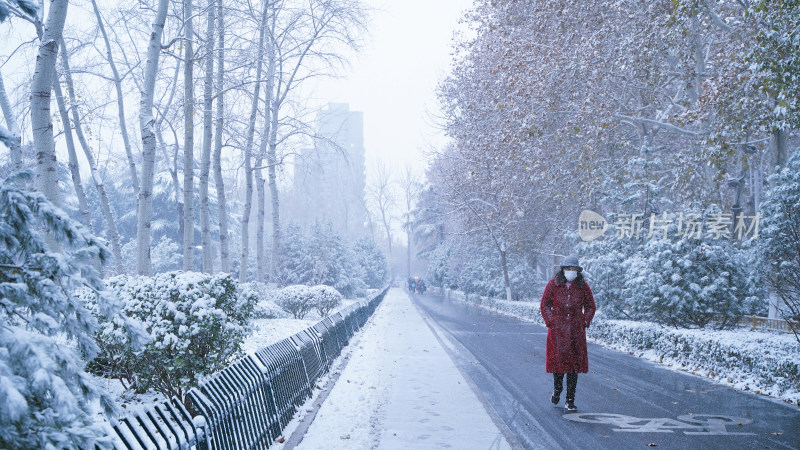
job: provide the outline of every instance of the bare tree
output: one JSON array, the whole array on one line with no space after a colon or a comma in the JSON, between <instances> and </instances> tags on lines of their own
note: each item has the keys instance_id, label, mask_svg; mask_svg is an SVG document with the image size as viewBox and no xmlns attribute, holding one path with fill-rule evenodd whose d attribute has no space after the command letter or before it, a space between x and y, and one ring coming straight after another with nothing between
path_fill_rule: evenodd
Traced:
<instances>
[{"instance_id":1,"label":"bare tree","mask_svg":"<svg viewBox=\"0 0 800 450\"><path fill-rule=\"evenodd\" d=\"M201 235L203 262L203 272L208 273L213 273L213 259L208 192L211 161L213 105L214 55L215 33L215 0L208 0L208 13L206 36L206 47L204 83L203 124L203 138L201 162L201 170L199 179Z\"/></svg>"},{"instance_id":2,"label":"bare tree","mask_svg":"<svg viewBox=\"0 0 800 450\"><path fill-rule=\"evenodd\" d=\"M244 149L244 160L245 194L241 228L241 241L242 239L239 278L240 282L246 282L247 268L249 261L249 226L253 192L252 152L260 95L263 72L264 44L266 31L265 27L269 3L265 1L259 22L259 35L257 47L255 83L246 135L246 141Z\"/></svg>"},{"instance_id":3,"label":"bare tree","mask_svg":"<svg viewBox=\"0 0 800 450\"><path fill-rule=\"evenodd\" d=\"M393 221L392 211L396 200L392 187L394 180L392 180L388 166L383 162L379 162L375 167L375 171L368 189L373 203L381 220L387 240L388 250L388 258L390 262L390 269L393 275L393 267L391 264L393 253L393 233L392 229Z\"/></svg>"},{"instance_id":4,"label":"bare tree","mask_svg":"<svg viewBox=\"0 0 800 450\"><path fill-rule=\"evenodd\" d=\"M218 93L216 101L217 101L215 136L213 160L213 168L217 195L219 223L220 267L221 272L229 273L231 269L229 249L228 226L228 214L224 182L222 174L222 164L221 160L224 107L224 89L225 37L224 4L223 0L217 0L217 36L218 40L217 47L217 71L216 80Z\"/></svg>"},{"instance_id":5,"label":"bare tree","mask_svg":"<svg viewBox=\"0 0 800 450\"><path fill-rule=\"evenodd\" d=\"M84 134L81 120L78 109L78 102L75 93L72 73L69 62L69 57L63 37L60 41L62 63L64 70L64 75L69 95L72 117L73 128L89 165L93 182L97 191L106 225L108 235L116 265L116 270L118 274L124 273L120 240L116 222L105 187L105 182L99 170L91 149ZM68 142L72 139L70 135Z\"/></svg>"},{"instance_id":6,"label":"bare tree","mask_svg":"<svg viewBox=\"0 0 800 450\"><path fill-rule=\"evenodd\" d=\"M18 123L15 115L12 109L3 79L2 74L0 74L0 110L2 110L5 120L9 137L6 142L10 152L12 171L19 171L22 167L21 135Z\"/></svg>"},{"instance_id":7,"label":"bare tree","mask_svg":"<svg viewBox=\"0 0 800 450\"><path fill-rule=\"evenodd\" d=\"M80 212L81 222L87 229L91 230L91 218L88 203L81 179L79 164L75 147L72 130L65 100L57 72L54 72L53 88L56 96L56 102L59 112L68 153L68 165L72 179L74 188L78 201ZM62 46L62 53L65 51Z\"/></svg>"},{"instance_id":8,"label":"bare tree","mask_svg":"<svg viewBox=\"0 0 800 450\"><path fill-rule=\"evenodd\" d=\"M142 89L139 119L141 131L142 145L142 183L139 195L137 222L137 274L142 275L152 275L152 264L150 254L152 207L152 194L155 160L155 151L156 143L153 110L153 99L161 49L161 39L166 20L169 0L159 0L157 12L153 24L148 47L144 81Z\"/></svg>"},{"instance_id":9,"label":"bare tree","mask_svg":"<svg viewBox=\"0 0 800 450\"><path fill-rule=\"evenodd\" d=\"M422 184L419 176L410 165L406 164L404 170L397 181L403 194L403 198L405 205L405 211L403 212L402 225L407 237L406 274L410 276L411 272L411 255L413 226L413 217L412 213L414 204L417 196L422 190Z\"/></svg>"},{"instance_id":10,"label":"bare tree","mask_svg":"<svg viewBox=\"0 0 800 450\"><path fill-rule=\"evenodd\" d=\"M174 115L172 106L177 93L179 77L182 66L183 58L178 54L174 58L175 65L166 101L159 102L157 106L158 118L156 119L155 128L157 148L161 150L163 160L166 162L171 161L171 165L167 169L170 174L175 193L175 204L178 227L178 234L182 239L184 227L184 207L180 180L178 175L180 170L180 141L179 134L174 123L178 120L168 120L168 116ZM169 145L163 135L163 131L165 126L169 129L172 139ZM167 152L170 147L173 152Z\"/></svg>"},{"instance_id":11,"label":"bare tree","mask_svg":"<svg viewBox=\"0 0 800 450\"><path fill-rule=\"evenodd\" d=\"M114 86L116 91L120 132L128 161L130 175L135 197L138 203L139 189L139 179L128 132L125 111L124 97L122 87L122 81L112 54L111 44L101 15L96 0L92 0L92 5L97 21L99 30L103 38L106 50L105 57L112 72Z\"/></svg>"},{"instance_id":12,"label":"bare tree","mask_svg":"<svg viewBox=\"0 0 800 450\"><path fill-rule=\"evenodd\" d=\"M194 269L194 116L194 80L193 73L194 59L193 0L184 0L183 18L184 50L184 145L183 154L184 176L184 222L183 245L183 270L190 271Z\"/></svg>"},{"instance_id":13,"label":"bare tree","mask_svg":"<svg viewBox=\"0 0 800 450\"><path fill-rule=\"evenodd\" d=\"M50 109L51 93L58 53L58 42L62 35L68 7L68 0L53 0L50 5L46 25L41 36L31 88L31 123L33 131L33 139L37 163L36 180L37 187L52 204L60 206L58 187L58 178L57 163L54 144L53 128Z\"/></svg>"},{"instance_id":14,"label":"bare tree","mask_svg":"<svg viewBox=\"0 0 800 450\"><path fill-rule=\"evenodd\" d=\"M285 14L286 27L271 27L269 61L274 70L272 77L268 77L269 106L271 123L269 143L266 158L271 199L272 229L271 278L276 279L282 251L280 212L280 201L277 183L277 168L283 164L278 151L282 127L281 116L285 113L291 94L297 91L304 81L314 77L329 75L339 66L345 63L343 54L330 51L331 42L354 50L358 48L357 34L365 29L366 10L360 2L347 0L310 0L302 12L285 7L284 2L277 2L274 6L273 24L279 23L278 14Z\"/></svg>"}]
</instances>

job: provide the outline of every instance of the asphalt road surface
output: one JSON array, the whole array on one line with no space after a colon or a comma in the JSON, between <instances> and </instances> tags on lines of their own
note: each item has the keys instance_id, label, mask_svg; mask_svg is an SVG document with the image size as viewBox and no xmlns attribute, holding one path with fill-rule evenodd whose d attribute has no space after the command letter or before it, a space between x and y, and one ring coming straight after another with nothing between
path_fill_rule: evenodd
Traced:
<instances>
[{"instance_id":1,"label":"asphalt road surface","mask_svg":"<svg viewBox=\"0 0 800 450\"><path fill-rule=\"evenodd\" d=\"M552 375L545 373L545 350L546 328L455 300L429 295L411 295L424 318L456 362L512 445L518 448L615 449L658 448L703 449L800 449L800 409L750 393L737 391L692 375L676 372L626 354L589 344L589 374L579 374L576 398L578 413L567 413L564 408L564 394L558 406L551 405Z\"/></svg>"}]
</instances>

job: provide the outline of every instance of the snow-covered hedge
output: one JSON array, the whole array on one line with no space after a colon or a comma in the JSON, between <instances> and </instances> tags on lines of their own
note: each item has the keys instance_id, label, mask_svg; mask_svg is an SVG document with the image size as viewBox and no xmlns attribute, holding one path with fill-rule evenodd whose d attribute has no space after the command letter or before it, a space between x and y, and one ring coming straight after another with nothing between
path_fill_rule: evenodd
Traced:
<instances>
[{"instance_id":1,"label":"snow-covered hedge","mask_svg":"<svg viewBox=\"0 0 800 450\"><path fill-rule=\"evenodd\" d=\"M300 285L291 285L280 290L277 295L276 304L292 315L296 319L303 319L308 312L316 309L323 318L333 309L341 304L342 296L337 290L329 286L323 285L312 286Z\"/></svg>"},{"instance_id":2,"label":"snow-covered hedge","mask_svg":"<svg viewBox=\"0 0 800 450\"><path fill-rule=\"evenodd\" d=\"M270 287L266 284L258 282L248 282L239 285L242 295L255 296L258 300L253 313L253 319L271 319L286 318L290 316L280 306L275 303L277 294L277 290Z\"/></svg>"},{"instance_id":3,"label":"snow-covered hedge","mask_svg":"<svg viewBox=\"0 0 800 450\"><path fill-rule=\"evenodd\" d=\"M308 312L312 310L314 306L313 301L313 295L308 286L302 285L292 285L282 288L278 293L276 300L276 304L292 315L296 319L303 319Z\"/></svg>"},{"instance_id":4,"label":"snow-covered hedge","mask_svg":"<svg viewBox=\"0 0 800 450\"><path fill-rule=\"evenodd\" d=\"M96 370L128 382L139 391L154 389L169 397L176 395L180 398L190 387L195 386L200 378L220 370L241 353L241 343L250 331L249 324L257 299L252 291L242 293L233 279L227 274L209 275L193 272L176 271L145 277L118 276L107 280L107 285L123 302L123 315L140 320L150 336L150 341L140 351L129 338L121 316L101 323L101 329L95 337L103 352L91 365Z\"/></svg>"},{"instance_id":5,"label":"snow-covered hedge","mask_svg":"<svg viewBox=\"0 0 800 450\"><path fill-rule=\"evenodd\" d=\"M775 397L794 404L800 404L800 346L792 335L744 330L729 330L674 329L649 322L641 322L618 320L604 320L598 316L587 331L588 337L603 346L627 352L670 367L704 376L737 388ZM543 325L538 302L513 302L469 295L466 301ZM451 294L451 298L459 297Z\"/></svg>"},{"instance_id":6,"label":"snow-covered hedge","mask_svg":"<svg viewBox=\"0 0 800 450\"><path fill-rule=\"evenodd\" d=\"M754 391L797 403L800 399L800 346L791 335L740 330L730 331L715 331L695 329L677 329L657 326L651 323L616 320L596 322L589 331L589 336L606 346L625 351L674 367L689 371L731 384L741 389Z\"/></svg>"},{"instance_id":7,"label":"snow-covered hedge","mask_svg":"<svg viewBox=\"0 0 800 450\"><path fill-rule=\"evenodd\" d=\"M313 297L314 309L319 313L320 317L325 317L334 309L342 304L342 295L335 289L329 286L321 285L310 287Z\"/></svg>"}]
</instances>

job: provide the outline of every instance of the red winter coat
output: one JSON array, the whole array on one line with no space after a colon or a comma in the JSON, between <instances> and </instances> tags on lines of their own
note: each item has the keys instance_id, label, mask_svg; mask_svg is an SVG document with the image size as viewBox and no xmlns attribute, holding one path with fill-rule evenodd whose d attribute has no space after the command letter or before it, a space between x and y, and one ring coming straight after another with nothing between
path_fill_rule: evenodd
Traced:
<instances>
[{"instance_id":1,"label":"red winter coat","mask_svg":"<svg viewBox=\"0 0 800 450\"><path fill-rule=\"evenodd\" d=\"M587 283L575 281L568 286L564 279L553 278L546 286L540 305L541 313L548 328L548 333L546 343L546 373L588 373L588 359L585 329L591 321L595 313L596 307L591 290Z\"/></svg>"}]
</instances>

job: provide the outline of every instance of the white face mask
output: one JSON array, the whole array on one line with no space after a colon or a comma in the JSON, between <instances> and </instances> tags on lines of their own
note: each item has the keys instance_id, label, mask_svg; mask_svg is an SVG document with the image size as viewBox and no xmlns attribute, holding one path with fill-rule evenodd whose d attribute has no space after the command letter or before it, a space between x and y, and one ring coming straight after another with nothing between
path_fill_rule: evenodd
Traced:
<instances>
[{"instance_id":1,"label":"white face mask","mask_svg":"<svg viewBox=\"0 0 800 450\"><path fill-rule=\"evenodd\" d=\"M567 280L569 281L573 281L577 276L577 271L571 270L566 270L568 271L564 271L564 275Z\"/></svg>"}]
</instances>

